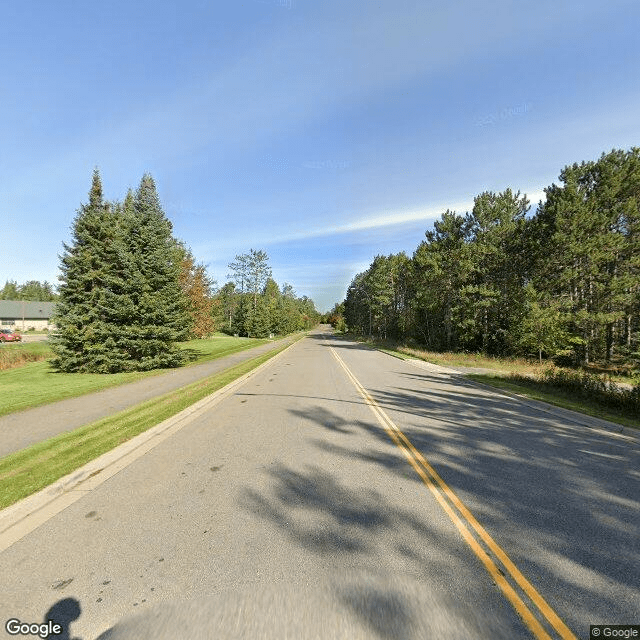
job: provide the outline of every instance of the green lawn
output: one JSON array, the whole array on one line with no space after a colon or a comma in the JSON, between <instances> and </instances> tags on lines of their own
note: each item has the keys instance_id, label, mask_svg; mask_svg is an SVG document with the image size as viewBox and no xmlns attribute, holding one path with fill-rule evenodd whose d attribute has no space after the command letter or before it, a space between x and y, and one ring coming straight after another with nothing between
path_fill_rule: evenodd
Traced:
<instances>
[{"instance_id":1,"label":"green lawn","mask_svg":"<svg viewBox=\"0 0 640 640\"><path fill-rule=\"evenodd\" d=\"M17 333L21 334L22 335L47 335L51 332L50 331L40 330L24 330L17 328L19 329L15 329Z\"/></svg>"},{"instance_id":2,"label":"green lawn","mask_svg":"<svg viewBox=\"0 0 640 640\"><path fill-rule=\"evenodd\" d=\"M0 416L63 399L78 396L166 372L166 369L147 372L133 372L113 374L91 374L61 373L53 371L47 360L29 363L12 369L0 371ZM191 366L238 352L269 342L265 339L236 338L226 336L200 340L191 340L180 345L190 352L195 359L186 366ZM11 349L23 347L30 349L38 347L38 343L12 346ZM0 349L5 349L9 345L3 345Z\"/></svg>"},{"instance_id":3,"label":"green lawn","mask_svg":"<svg viewBox=\"0 0 640 640\"><path fill-rule=\"evenodd\" d=\"M9 455L0 460L0 510L45 487L97 457L176 414L255 368L289 346L285 345L187 386L102 419L68 433L61 434L50 439ZM253 340L250 345L262 342ZM303 334L299 334L294 340L301 338Z\"/></svg>"}]
</instances>

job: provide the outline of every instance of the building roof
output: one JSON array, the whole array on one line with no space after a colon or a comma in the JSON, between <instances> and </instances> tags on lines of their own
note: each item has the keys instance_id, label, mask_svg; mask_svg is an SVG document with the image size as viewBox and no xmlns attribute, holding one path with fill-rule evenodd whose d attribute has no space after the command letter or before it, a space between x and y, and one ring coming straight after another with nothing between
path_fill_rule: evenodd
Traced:
<instances>
[{"instance_id":1,"label":"building roof","mask_svg":"<svg viewBox=\"0 0 640 640\"><path fill-rule=\"evenodd\" d=\"M0 300L0 319L4 320L17 319L49 319L53 313L56 302L27 301L17 300Z\"/></svg>"}]
</instances>

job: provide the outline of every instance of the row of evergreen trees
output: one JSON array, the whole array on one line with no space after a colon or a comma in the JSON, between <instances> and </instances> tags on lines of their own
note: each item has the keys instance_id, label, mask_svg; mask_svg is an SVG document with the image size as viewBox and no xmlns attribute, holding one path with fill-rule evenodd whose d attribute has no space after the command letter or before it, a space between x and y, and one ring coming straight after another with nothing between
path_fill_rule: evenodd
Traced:
<instances>
[{"instance_id":1,"label":"row of evergreen trees","mask_svg":"<svg viewBox=\"0 0 640 640\"><path fill-rule=\"evenodd\" d=\"M286 333L315 324L318 316L311 301L280 293L270 276L266 253L251 251L250 257L260 256L258 280L252 263L238 271L243 283L239 291L230 282L217 293L204 265L198 264L188 247L173 236L171 223L162 209L154 181L149 174L144 175L136 192L129 190L123 203L104 200L99 172L95 170L87 204L81 206L73 222L71 245L64 244L57 304L53 321L57 328L50 339L55 356L52 364L60 371L106 373L172 367L182 364L184 356L177 343L190 337L205 337L218 328L243 335L260 337L275 333ZM244 282L251 283L253 289L245 291Z\"/></svg>"},{"instance_id":2,"label":"row of evergreen trees","mask_svg":"<svg viewBox=\"0 0 640 640\"><path fill-rule=\"evenodd\" d=\"M342 311L348 327L357 332L395 338L414 338L431 349L480 351L496 355L535 355L586 363L596 360L629 362L640 357L640 149L614 150L596 160L568 166L561 171L559 185L553 184L545 190L546 199L532 216L527 198L508 189L501 193L484 192L475 198L473 210L462 215L446 210L410 258L405 254L377 256L366 271L357 275L349 287L345 302L334 309L336 319Z\"/></svg>"}]
</instances>

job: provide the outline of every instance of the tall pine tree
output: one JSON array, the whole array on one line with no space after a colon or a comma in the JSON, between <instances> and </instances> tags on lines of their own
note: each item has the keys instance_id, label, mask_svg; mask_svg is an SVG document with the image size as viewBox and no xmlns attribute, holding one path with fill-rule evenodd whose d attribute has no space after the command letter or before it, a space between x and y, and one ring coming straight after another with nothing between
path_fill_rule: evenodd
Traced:
<instances>
[{"instance_id":1,"label":"tall pine tree","mask_svg":"<svg viewBox=\"0 0 640 640\"><path fill-rule=\"evenodd\" d=\"M133 199L125 208L130 227L126 238L128 251L132 259L131 271L128 286L133 305L127 324L128 343L130 356L136 363L136 369L142 370L178 366L182 361L182 355L175 343L187 337L190 324L185 297L180 285L180 254L177 243L172 234L172 226L161 207L154 180L149 174L145 174Z\"/></svg>"},{"instance_id":2,"label":"tall pine tree","mask_svg":"<svg viewBox=\"0 0 640 640\"><path fill-rule=\"evenodd\" d=\"M64 246L64 253L61 258L60 295L54 319L57 328L52 338L52 347L55 353L54 366L62 371L105 373L176 366L183 360L175 342L184 338L188 325L184 295L180 287L177 244L171 233L171 224L162 211L152 177L145 175L135 196L130 191L123 205L105 203L99 173L95 169L88 204L81 206L73 224L73 243Z\"/></svg>"},{"instance_id":3,"label":"tall pine tree","mask_svg":"<svg viewBox=\"0 0 640 640\"><path fill-rule=\"evenodd\" d=\"M73 241L70 245L64 244L64 253L61 258L60 295L53 320L57 328L51 338L52 348L55 354L53 365L61 371L107 373L131 368L126 346L122 344L120 320L124 310L132 307L126 295L128 257L124 241L124 229L119 209L104 202L98 169L94 170L88 204L81 206L75 218L72 230Z\"/></svg>"}]
</instances>

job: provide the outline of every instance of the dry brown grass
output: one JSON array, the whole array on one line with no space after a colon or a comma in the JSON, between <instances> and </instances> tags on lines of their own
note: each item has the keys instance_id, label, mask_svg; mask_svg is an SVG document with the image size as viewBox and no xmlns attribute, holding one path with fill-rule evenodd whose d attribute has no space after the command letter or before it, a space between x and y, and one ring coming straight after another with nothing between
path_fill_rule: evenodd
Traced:
<instances>
[{"instance_id":1,"label":"dry brown grass","mask_svg":"<svg viewBox=\"0 0 640 640\"><path fill-rule=\"evenodd\" d=\"M399 352L419 358L431 363L446 366L458 366L489 369L497 371L517 372L524 373L537 374L543 369L539 364L522 358L495 358L472 353L434 352L405 346L397 347Z\"/></svg>"},{"instance_id":2,"label":"dry brown grass","mask_svg":"<svg viewBox=\"0 0 640 640\"><path fill-rule=\"evenodd\" d=\"M0 370L4 370L11 369L23 366L29 363L45 360L52 356L51 350L46 342L36 342L32 343L4 344L0 345Z\"/></svg>"}]
</instances>

